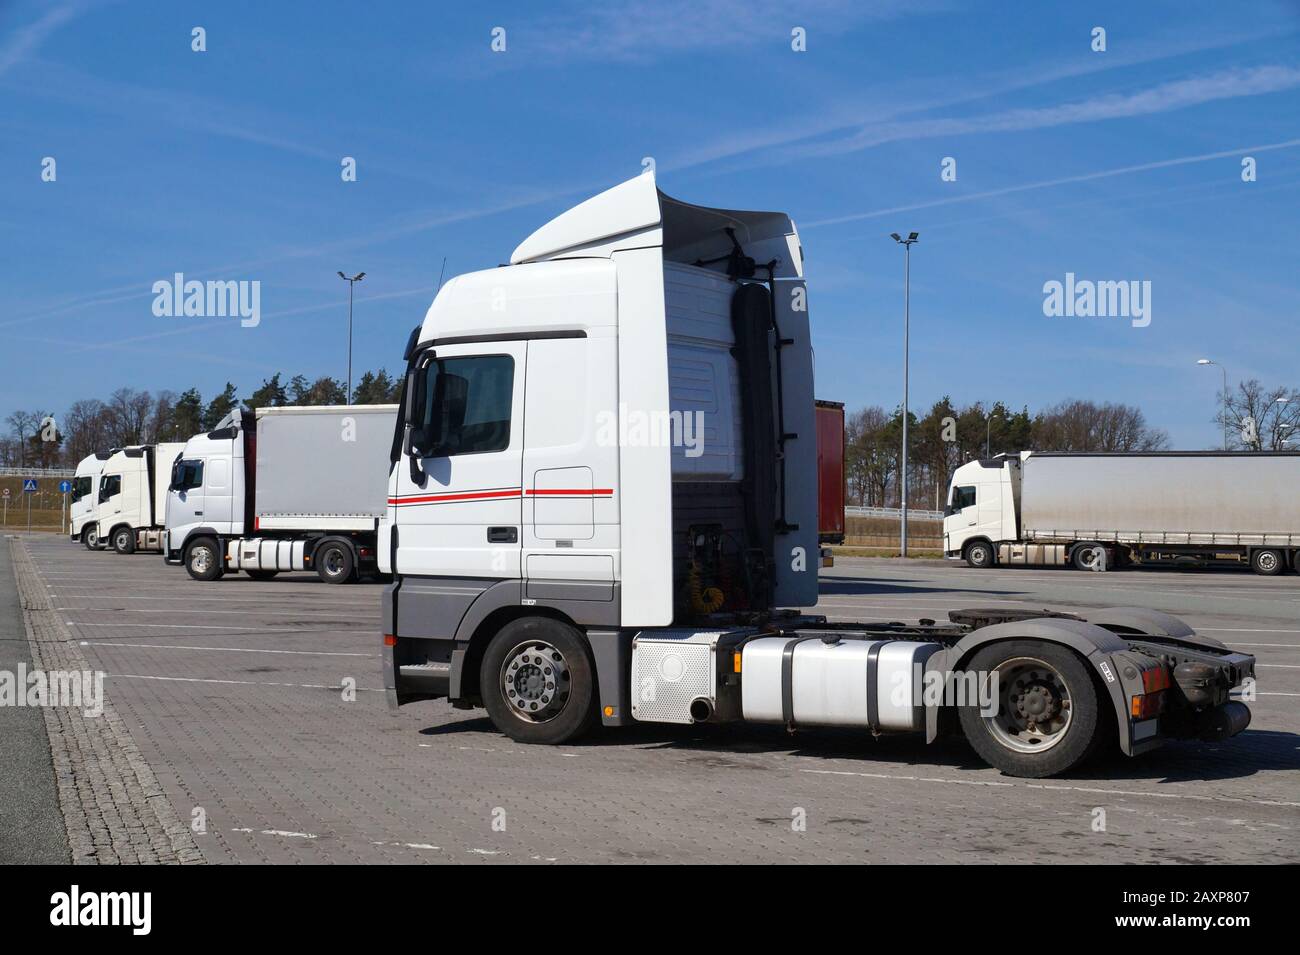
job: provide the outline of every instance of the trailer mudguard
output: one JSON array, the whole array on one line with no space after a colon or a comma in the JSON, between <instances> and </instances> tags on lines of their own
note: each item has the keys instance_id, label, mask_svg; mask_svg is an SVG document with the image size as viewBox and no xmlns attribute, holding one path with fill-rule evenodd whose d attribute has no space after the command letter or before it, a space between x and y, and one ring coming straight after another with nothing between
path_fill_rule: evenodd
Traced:
<instances>
[{"instance_id":1,"label":"trailer mudguard","mask_svg":"<svg viewBox=\"0 0 1300 955\"><path fill-rule=\"evenodd\" d=\"M1125 689L1119 676L1124 669L1111 657L1127 653L1128 645L1121 637L1091 622L1059 618L1037 618L993 625L979 629L967 635L951 647L932 656L927 664L926 671L955 672L978 648L994 642L1017 639L1036 639L1068 647L1083 656L1099 675L1108 692L1116 713L1121 750L1127 755L1134 754ZM938 736L940 707L926 706L926 742L933 742ZM1101 666L1108 663L1109 676Z\"/></svg>"}]
</instances>

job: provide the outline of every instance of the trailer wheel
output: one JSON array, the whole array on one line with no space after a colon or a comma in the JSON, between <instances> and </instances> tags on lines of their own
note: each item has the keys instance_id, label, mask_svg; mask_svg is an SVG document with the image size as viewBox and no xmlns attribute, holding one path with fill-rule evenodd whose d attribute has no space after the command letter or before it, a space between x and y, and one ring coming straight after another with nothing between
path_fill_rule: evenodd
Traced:
<instances>
[{"instance_id":1,"label":"trailer wheel","mask_svg":"<svg viewBox=\"0 0 1300 955\"><path fill-rule=\"evenodd\" d=\"M213 538L201 537L192 542L185 551L185 567L191 578L201 581L210 581L220 578L224 573L217 542Z\"/></svg>"},{"instance_id":2,"label":"trailer wheel","mask_svg":"<svg viewBox=\"0 0 1300 955\"><path fill-rule=\"evenodd\" d=\"M275 570L257 569L246 569L245 572L250 578L256 581L265 581L270 580L277 576L279 571Z\"/></svg>"},{"instance_id":3,"label":"trailer wheel","mask_svg":"<svg viewBox=\"0 0 1300 955\"><path fill-rule=\"evenodd\" d=\"M958 710L963 733L979 755L993 767L1011 776L1037 778L1060 774L1079 764L1092 753L1104 735L1098 690L1083 660L1067 648L1034 639L995 643L978 650L964 669L978 674L981 696L987 696L997 675L997 698L993 713L983 712L980 701L969 701Z\"/></svg>"},{"instance_id":4,"label":"trailer wheel","mask_svg":"<svg viewBox=\"0 0 1300 955\"><path fill-rule=\"evenodd\" d=\"M1102 544L1089 543L1076 545L1071 555L1071 561L1074 568L1080 570L1090 571L1098 568L1100 562L1102 571L1107 568L1105 562L1108 556L1105 548Z\"/></svg>"},{"instance_id":5,"label":"trailer wheel","mask_svg":"<svg viewBox=\"0 0 1300 955\"><path fill-rule=\"evenodd\" d=\"M968 545L966 549L965 559L970 567L978 569L986 569L992 567L995 562L995 555L992 545L986 541L975 541Z\"/></svg>"},{"instance_id":6,"label":"trailer wheel","mask_svg":"<svg viewBox=\"0 0 1300 955\"><path fill-rule=\"evenodd\" d=\"M133 529L124 526L114 530L111 539L113 550L120 555L128 555L135 552L135 535Z\"/></svg>"},{"instance_id":7,"label":"trailer wheel","mask_svg":"<svg viewBox=\"0 0 1300 955\"><path fill-rule=\"evenodd\" d=\"M596 717L595 669L586 641L578 631L566 623L546 617L525 617L510 622L494 637L485 652L480 671L480 687L486 710L499 731L515 740L528 743L559 744L575 739L590 729Z\"/></svg>"},{"instance_id":8,"label":"trailer wheel","mask_svg":"<svg viewBox=\"0 0 1300 955\"><path fill-rule=\"evenodd\" d=\"M99 542L97 530L94 525L87 525L83 530L81 536L81 541L88 551L98 549Z\"/></svg>"},{"instance_id":9,"label":"trailer wheel","mask_svg":"<svg viewBox=\"0 0 1300 955\"><path fill-rule=\"evenodd\" d=\"M1255 573L1268 576L1274 576L1280 574L1285 567L1285 560L1282 550L1262 549L1254 551L1251 555L1251 566Z\"/></svg>"},{"instance_id":10,"label":"trailer wheel","mask_svg":"<svg viewBox=\"0 0 1300 955\"><path fill-rule=\"evenodd\" d=\"M355 575L355 563L351 549L345 543L338 541L330 541L316 549L314 556L317 572L322 581L332 584L342 584L351 582Z\"/></svg>"}]
</instances>

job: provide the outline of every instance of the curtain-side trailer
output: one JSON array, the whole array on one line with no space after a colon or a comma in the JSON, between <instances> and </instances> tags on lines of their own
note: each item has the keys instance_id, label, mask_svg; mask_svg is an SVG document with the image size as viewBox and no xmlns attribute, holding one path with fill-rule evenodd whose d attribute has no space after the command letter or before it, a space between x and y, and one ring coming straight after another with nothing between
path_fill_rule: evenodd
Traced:
<instances>
[{"instance_id":1,"label":"curtain-side trailer","mask_svg":"<svg viewBox=\"0 0 1300 955\"><path fill-rule=\"evenodd\" d=\"M788 215L697 207L663 195L649 172L584 202L545 225L517 247L506 267L456 277L442 287L406 346L405 402L393 437L387 513L379 534L380 567L394 575L382 598L384 676L392 706L444 697L458 707L483 706L503 734L530 743L563 743L599 724L753 721L802 728L847 725L871 734L961 732L989 764L1021 776L1062 773L1105 744L1136 755L1177 736L1224 739L1245 729L1250 711L1231 691L1253 679L1254 660L1154 610L1112 608L1076 615L1021 608L953 611L947 621L835 623L802 610L818 603L818 470L808 298L799 236Z\"/></svg>"},{"instance_id":2,"label":"curtain-side trailer","mask_svg":"<svg viewBox=\"0 0 1300 955\"><path fill-rule=\"evenodd\" d=\"M174 467L167 505L167 562L183 564L192 578L210 581L240 570L257 580L268 580L285 571L314 570L327 583L347 583L375 568L376 526L385 513L385 465L396 417L396 405L272 407L233 412L212 431L190 438Z\"/></svg>"},{"instance_id":3,"label":"curtain-side trailer","mask_svg":"<svg viewBox=\"0 0 1300 955\"><path fill-rule=\"evenodd\" d=\"M979 568L1002 565L1069 565L1081 569L1106 570L1133 564L1245 564L1261 575L1277 575L1300 564L1300 452L1174 452L1092 453L1027 452L967 463L954 471L944 523L946 555Z\"/></svg>"}]
</instances>

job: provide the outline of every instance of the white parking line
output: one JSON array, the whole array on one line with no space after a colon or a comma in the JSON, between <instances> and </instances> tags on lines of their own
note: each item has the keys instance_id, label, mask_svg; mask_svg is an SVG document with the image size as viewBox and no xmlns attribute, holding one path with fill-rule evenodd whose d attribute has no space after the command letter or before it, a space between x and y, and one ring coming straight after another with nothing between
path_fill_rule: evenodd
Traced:
<instances>
[{"instance_id":1,"label":"white parking line","mask_svg":"<svg viewBox=\"0 0 1300 955\"><path fill-rule=\"evenodd\" d=\"M200 678L174 677L131 674L120 674L112 673L105 676L109 679L135 679L155 681L197 683L231 685L243 685L341 690L348 689L340 685L305 684L259 681L248 681ZM380 688L355 687L357 691L372 692L386 692Z\"/></svg>"},{"instance_id":2,"label":"white parking line","mask_svg":"<svg viewBox=\"0 0 1300 955\"><path fill-rule=\"evenodd\" d=\"M94 641L82 640L79 645L84 646L179 650L237 652L279 654L356 657L374 658L381 655L376 653L344 652L305 650L290 650L249 648L209 647L178 645L164 645Z\"/></svg>"},{"instance_id":3,"label":"white parking line","mask_svg":"<svg viewBox=\"0 0 1300 955\"><path fill-rule=\"evenodd\" d=\"M114 607L99 607L75 606L73 607L55 607L56 611L84 611L108 613L164 614L173 615L240 615L271 616L289 616L307 619L337 619L341 614L313 614L288 611L248 610L217 610L197 609L191 610L170 608L166 609L133 609ZM347 622L368 623L367 619L357 618Z\"/></svg>"},{"instance_id":4,"label":"white parking line","mask_svg":"<svg viewBox=\"0 0 1300 955\"><path fill-rule=\"evenodd\" d=\"M1108 789L1088 787L995 781L983 781L895 774L826 770L800 769L800 773L824 775L850 776L900 781L932 782L979 786L1020 787L1053 791L1069 791L1093 794L1146 797L1212 802L1248 803L1300 809L1300 802L1290 802L1261 799L1254 797L1238 797Z\"/></svg>"},{"instance_id":5,"label":"white parking line","mask_svg":"<svg viewBox=\"0 0 1300 955\"><path fill-rule=\"evenodd\" d=\"M128 626L133 629L139 628L190 629L221 630L252 631L259 633L277 633L366 632L366 628L359 629L334 627L317 629L311 628L265 628L234 625L225 626L207 625L176 625L133 623ZM110 623L67 621L67 625L83 627L106 626L116 627L125 625Z\"/></svg>"}]
</instances>

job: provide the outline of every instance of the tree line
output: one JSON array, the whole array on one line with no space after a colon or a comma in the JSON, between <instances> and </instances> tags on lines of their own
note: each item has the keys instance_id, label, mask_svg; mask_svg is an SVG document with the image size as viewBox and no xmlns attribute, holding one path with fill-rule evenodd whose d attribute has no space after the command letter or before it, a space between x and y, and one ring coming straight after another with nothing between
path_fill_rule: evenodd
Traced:
<instances>
[{"instance_id":1,"label":"tree line","mask_svg":"<svg viewBox=\"0 0 1300 955\"><path fill-rule=\"evenodd\" d=\"M155 393L120 387L106 400L91 398L74 401L61 418L43 410L17 410L4 419L10 432L0 439L0 466L49 468L74 467L83 457L108 448L184 440L197 433L213 429L227 414L238 408L279 407L289 405L347 404L346 383L326 375L313 380L296 374L284 382L282 373L276 373L242 399L235 384L228 382L220 392L205 400L198 389L190 388L179 394L166 389ZM353 388L353 404L395 403L401 383L382 369L364 373ZM44 426L52 416L56 424L53 430Z\"/></svg>"}]
</instances>

